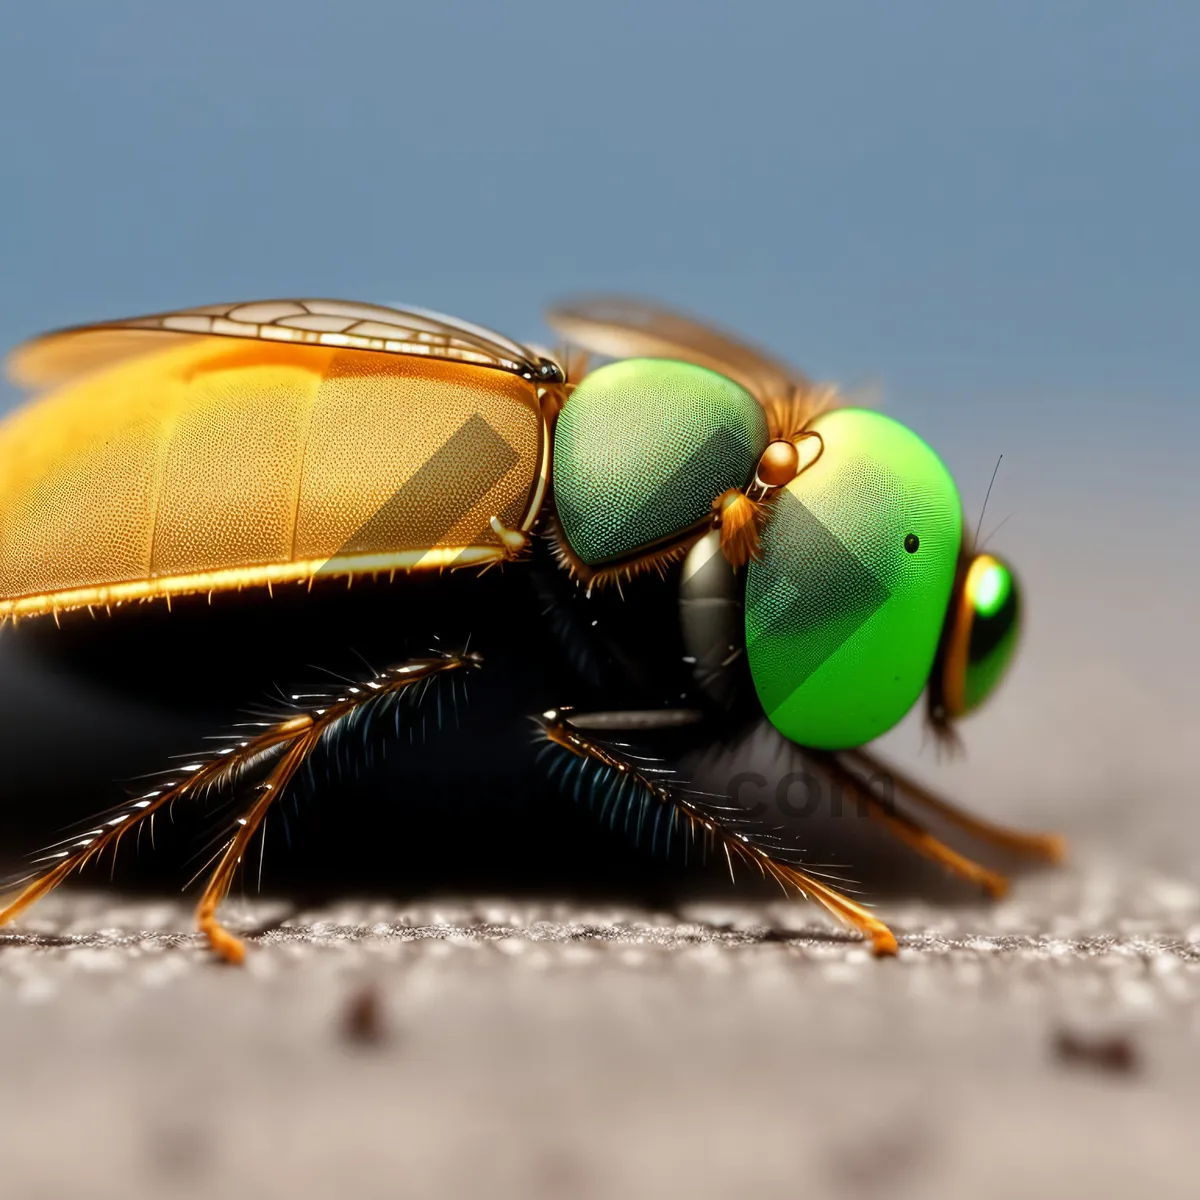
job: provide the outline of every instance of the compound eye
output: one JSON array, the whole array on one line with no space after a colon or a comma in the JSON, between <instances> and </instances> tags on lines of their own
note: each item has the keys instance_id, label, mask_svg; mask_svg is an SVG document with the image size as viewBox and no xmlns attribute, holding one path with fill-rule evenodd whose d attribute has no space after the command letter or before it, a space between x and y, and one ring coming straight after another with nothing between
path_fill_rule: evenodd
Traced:
<instances>
[{"instance_id":1,"label":"compound eye","mask_svg":"<svg viewBox=\"0 0 1200 1200\"><path fill-rule=\"evenodd\" d=\"M948 710L952 716L964 715L979 706L995 689L1012 659L1020 630L1020 599L1018 585L1010 568L994 556L982 554L973 558L964 578L960 594L955 598L958 609L955 629L946 662L945 694Z\"/></svg>"}]
</instances>

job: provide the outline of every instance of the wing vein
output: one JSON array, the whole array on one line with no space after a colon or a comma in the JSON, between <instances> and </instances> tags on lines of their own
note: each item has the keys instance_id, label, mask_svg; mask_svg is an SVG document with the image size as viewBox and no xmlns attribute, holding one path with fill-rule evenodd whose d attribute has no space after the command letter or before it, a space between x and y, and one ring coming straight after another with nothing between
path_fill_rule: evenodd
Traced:
<instances>
[{"instance_id":1,"label":"wing vein","mask_svg":"<svg viewBox=\"0 0 1200 1200\"><path fill-rule=\"evenodd\" d=\"M324 383L324 375L321 381L313 391L310 401L304 428L292 515L292 524L289 555L289 562L296 562L299 516L304 490L304 481L315 410L320 400Z\"/></svg>"},{"instance_id":2,"label":"wing vein","mask_svg":"<svg viewBox=\"0 0 1200 1200\"><path fill-rule=\"evenodd\" d=\"M156 460L152 488L152 508L146 574L147 578L154 578L158 534L162 508L163 497L166 489L169 459L178 432L179 416L177 408L173 407L163 418L160 436L157 440L160 447Z\"/></svg>"}]
</instances>

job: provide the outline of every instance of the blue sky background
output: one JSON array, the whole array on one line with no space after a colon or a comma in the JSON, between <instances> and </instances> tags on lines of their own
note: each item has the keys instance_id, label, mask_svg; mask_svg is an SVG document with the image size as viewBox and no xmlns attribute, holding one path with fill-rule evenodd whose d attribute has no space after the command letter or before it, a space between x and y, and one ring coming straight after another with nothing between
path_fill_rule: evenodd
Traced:
<instances>
[{"instance_id":1,"label":"blue sky background","mask_svg":"<svg viewBox=\"0 0 1200 1200\"><path fill-rule=\"evenodd\" d=\"M975 515L998 453L1005 455L986 526L1011 515L995 545L1022 566L1031 612L1024 659L1003 697L967 730L973 759L950 773L962 790L1024 814L1103 802L1152 813L1162 794L1194 790L1182 741L1197 725L1196 460L1200 368L1195 329L1200 294L1199 9L1193 3L1042 0L1036 3L592 3L202 3L42 1L5 7L0 34L0 343L8 345L47 326L224 300L305 294L420 303L536 339L545 302L578 289L632 290L684 306L752 335L820 377L881 388L886 410L913 425L945 454ZM898 753L916 753L909 733L893 738Z\"/></svg>"}]
</instances>

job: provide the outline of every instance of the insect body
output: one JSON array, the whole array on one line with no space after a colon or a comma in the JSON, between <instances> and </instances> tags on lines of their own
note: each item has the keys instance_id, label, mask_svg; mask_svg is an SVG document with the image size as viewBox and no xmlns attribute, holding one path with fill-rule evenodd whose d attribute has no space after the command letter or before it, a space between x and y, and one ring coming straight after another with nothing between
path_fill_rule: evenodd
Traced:
<instances>
[{"instance_id":1,"label":"insect body","mask_svg":"<svg viewBox=\"0 0 1200 1200\"><path fill-rule=\"evenodd\" d=\"M629 751L627 739L671 728L701 746L764 714L781 735L805 749L905 843L995 892L1004 880L944 845L864 783L875 763L861 747L897 722L926 691L928 720L941 733L989 694L1012 655L1019 609L1015 580L1000 559L972 552L954 483L934 453L912 432L880 414L835 406L833 395L760 352L674 313L603 299L556 310L551 322L580 347L618 359L589 373L572 371L494 332L435 314L329 301L276 301L206 308L62 331L19 348L9 362L14 379L48 392L0 423L0 617L15 620L173 597L302 584L381 573L393 578L402 612L407 576L508 564L544 583L549 568L562 601L619 604L631 630L651 593L676 605L674 639L609 647L619 678L605 696L643 705L583 713L550 696L536 721L565 788L598 797L601 814L652 825L652 843L695 837L813 899L889 953L896 941L881 921L813 875L774 827L700 792ZM217 856L196 916L211 946L238 961L243 945L218 922L217 910L264 819L310 759L349 728L412 728L427 693L484 664L487 648L408 659L231 740L52 851L0 918L6 921L161 809L221 789L246 790L247 799ZM1062 853L1057 838L1006 831L971 817L904 779L903 795L990 842L1051 859ZM594 648L565 622L572 653L583 662ZM634 682L648 674L671 684L673 701ZM671 664L650 668L669 644Z\"/></svg>"}]
</instances>

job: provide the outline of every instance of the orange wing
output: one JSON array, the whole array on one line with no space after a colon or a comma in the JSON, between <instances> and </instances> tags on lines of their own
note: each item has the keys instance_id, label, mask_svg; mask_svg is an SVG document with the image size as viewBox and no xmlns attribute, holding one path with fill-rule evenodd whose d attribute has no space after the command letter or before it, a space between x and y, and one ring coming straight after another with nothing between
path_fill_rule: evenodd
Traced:
<instances>
[{"instance_id":1,"label":"orange wing","mask_svg":"<svg viewBox=\"0 0 1200 1200\"><path fill-rule=\"evenodd\" d=\"M422 356L497 368L537 382L558 383L563 377L560 366L501 334L452 317L421 309L402 309L334 300L272 300L209 306L75 327L40 336L15 349L7 360L8 377L21 386L39 389L61 384L117 362L164 349L168 340L179 343L198 336L236 337L300 345Z\"/></svg>"}]
</instances>

